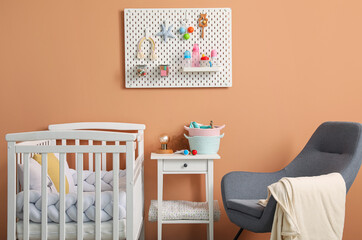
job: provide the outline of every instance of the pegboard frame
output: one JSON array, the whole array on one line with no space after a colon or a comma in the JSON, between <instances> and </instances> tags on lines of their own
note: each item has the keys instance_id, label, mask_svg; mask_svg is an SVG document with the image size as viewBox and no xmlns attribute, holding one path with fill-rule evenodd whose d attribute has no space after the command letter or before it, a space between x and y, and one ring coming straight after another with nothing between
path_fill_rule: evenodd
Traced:
<instances>
[{"instance_id":1,"label":"pegboard frame","mask_svg":"<svg viewBox=\"0 0 362 240\"><path fill-rule=\"evenodd\" d=\"M162 8L160 9L124 9L125 49L125 84L126 88L192 88L215 87L232 87L232 23L231 8ZM200 54L204 53L210 57L210 53L212 49L217 49L218 53L218 61L222 67L220 72L182 72L182 57L185 50L191 51L194 43L199 43L200 49ZM149 59L150 53L150 43L145 41L143 45L142 49L146 57L145 59L137 59L137 43L144 35L145 27L155 40L156 44L156 52L158 59L153 61ZM179 21L185 17L190 18L189 25L196 29L189 40L183 40L181 35L178 30L182 23ZM172 32L176 37L175 39L170 39L165 43L160 37L155 36L161 29L161 23L165 21L168 28L172 23L174 26ZM207 18L209 19L208 26L205 30L205 39L201 39L201 29L196 22L201 13L207 13ZM145 64L148 65L148 75L143 77L138 77L136 73L136 66ZM170 64L170 75L167 77L161 77L159 71L159 64Z\"/></svg>"}]
</instances>

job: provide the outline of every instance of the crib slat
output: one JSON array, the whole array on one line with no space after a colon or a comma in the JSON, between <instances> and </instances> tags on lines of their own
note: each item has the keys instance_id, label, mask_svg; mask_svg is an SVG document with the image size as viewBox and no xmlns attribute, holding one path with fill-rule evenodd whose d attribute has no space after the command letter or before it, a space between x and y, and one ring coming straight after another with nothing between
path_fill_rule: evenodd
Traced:
<instances>
[{"instance_id":1,"label":"crib slat","mask_svg":"<svg viewBox=\"0 0 362 240\"><path fill-rule=\"evenodd\" d=\"M89 171L93 171L93 153L89 153ZM89 140L88 143L88 145L92 146L93 144L93 140Z\"/></svg>"},{"instance_id":2,"label":"crib slat","mask_svg":"<svg viewBox=\"0 0 362 240\"><path fill-rule=\"evenodd\" d=\"M16 193L19 193L20 191L20 183L18 174L16 174ZM21 157L20 153L16 153L16 161L18 165L23 163L21 163L20 155Z\"/></svg>"},{"instance_id":3,"label":"crib slat","mask_svg":"<svg viewBox=\"0 0 362 240\"><path fill-rule=\"evenodd\" d=\"M60 205L59 209L60 211L60 215L59 224L60 222L59 231L59 238L60 240L64 240L66 236L65 229L65 153L61 153L59 154L60 166L60 193L59 191L60 197Z\"/></svg>"},{"instance_id":4,"label":"crib slat","mask_svg":"<svg viewBox=\"0 0 362 240\"><path fill-rule=\"evenodd\" d=\"M119 153L113 153L113 238L114 240L118 240L119 238ZM116 142L116 145L119 145L119 142Z\"/></svg>"},{"instance_id":5,"label":"crib slat","mask_svg":"<svg viewBox=\"0 0 362 240\"><path fill-rule=\"evenodd\" d=\"M42 200L42 205L41 210L42 214L41 221L41 238L42 240L46 240L47 238L47 224L48 220L47 207L47 201L48 197L47 192L47 181L48 179L47 175L48 168L47 157L47 153L42 153L42 169L41 184L42 190L41 188Z\"/></svg>"},{"instance_id":6,"label":"crib slat","mask_svg":"<svg viewBox=\"0 0 362 240\"><path fill-rule=\"evenodd\" d=\"M102 153L102 170L105 171L107 170L107 164L106 153ZM102 141L102 146L106 146L106 141Z\"/></svg>"},{"instance_id":7,"label":"crib slat","mask_svg":"<svg viewBox=\"0 0 362 240\"><path fill-rule=\"evenodd\" d=\"M95 167L96 187L96 200L95 205L96 209L96 213L95 218L96 216L95 223L95 240L101 240L101 153L96 153L95 156Z\"/></svg>"},{"instance_id":8,"label":"crib slat","mask_svg":"<svg viewBox=\"0 0 362 240\"><path fill-rule=\"evenodd\" d=\"M24 182L23 190L24 192L24 199L23 218L23 228L24 226L23 233L23 239L25 240L29 240L29 183L30 179L29 168L29 153L28 155L27 153L23 155L24 159L23 161L24 163Z\"/></svg>"},{"instance_id":9,"label":"crib slat","mask_svg":"<svg viewBox=\"0 0 362 240\"><path fill-rule=\"evenodd\" d=\"M76 153L77 159L77 238L78 240L82 240L83 238L83 153L78 153L77 155Z\"/></svg>"},{"instance_id":10,"label":"crib slat","mask_svg":"<svg viewBox=\"0 0 362 240\"><path fill-rule=\"evenodd\" d=\"M8 174L7 179L8 179L7 186L7 199L8 203L7 214L7 239L11 240L16 239L16 193L15 189L16 173L16 165L15 146L15 142L8 142L8 167L7 165L8 170Z\"/></svg>"},{"instance_id":11,"label":"crib slat","mask_svg":"<svg viewBox=\"0 0 362 240\"><path fill-rule=\"evenodd\" d=\"M129 239L134 239L135 237L134 230L135 232L134 225L134 192L134 163L135 159L134 142L128 141L127 140L126 146L127 150L126 155L126 205L126 238Z\"/></svg>"},{"instance_id":12,"label":"crib slat","mask_svg":"<svg viewBox=\"0 0 362 240\"><path fill-rule=\"evenodd\" d=\"M61 141L61 145L64 146L68 145L67 144L66 139L62 139Z\"/></svg>"},{"instance_id":13,"label":"crib slat","mask_svg":"<svg viewBox=\"0 0 362 240\"><path fill-rule=\"evenodd\" d=\"M75 166L75 170L77 170L78 165L77 164L77 158L78 154L75 154L75 164L76 162ZM78 146L80 145L80 143L79 139L75 139L75 145Z\"/></svg>"}]
</instances>

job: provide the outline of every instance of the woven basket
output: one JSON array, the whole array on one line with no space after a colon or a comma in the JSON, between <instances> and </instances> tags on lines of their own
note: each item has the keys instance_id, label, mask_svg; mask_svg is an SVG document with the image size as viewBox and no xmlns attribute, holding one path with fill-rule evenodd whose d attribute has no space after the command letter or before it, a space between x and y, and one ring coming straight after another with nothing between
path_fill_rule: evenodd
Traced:
<instances>
[{"instance_id":1,"label":"woven basket","mask_svg":"<svg viewBox=\"0 0 362 240\"><path fill-rule=\"evenodd\" d=\"M220 131L226 126L224 125L220 126L216 126L212 129L210 128L203 129L205 128L190 128L186 126L183 127L189 132L189 136L191 137L196 136L220 136Z\"/></svg>"},{"instance_id":2,"label":"woven basket","mask_svg":"<svg viewBox=\"0 0 362 240\"><path fill-rule=\"evenodd\" d=\"M215 154L218 152L220 144L220 140L224 135L224 134L217 136L194 136L192 137L185 134L183 135L188 139L190 148L191 151L196 150L198 154Z\"/></svg>"}]
</instances>

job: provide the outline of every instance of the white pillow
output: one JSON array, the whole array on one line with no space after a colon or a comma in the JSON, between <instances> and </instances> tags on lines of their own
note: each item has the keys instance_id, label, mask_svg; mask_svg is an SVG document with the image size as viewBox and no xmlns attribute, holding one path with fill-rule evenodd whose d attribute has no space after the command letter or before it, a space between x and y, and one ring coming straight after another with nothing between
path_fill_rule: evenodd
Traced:
<instances>
[{"instance_id":1,"label":"white pillow","mask_svg":"<svg viewBox=\"0 0 362 240\"><path fill-rule=\"evenodd\" d=\"M41 191L41 165L36 161L30 157L29 156L28 162L29 160L29 188L30 190L34 190ZM17 164L18 174L19 181L22 187L24 187L24 172L23 168L24 168L23 164ZM54 193L58 193L52 181L48 175L47 176L47 183L48 189L47 187L48 192Z\"/></svg>"},{"instance_id":2,"label":"white pillow","mask_svg":"<svg viewBox=\"0 0 362 240\"><path fill-rule=\"evenodd\" d=\"M76 192L76 189L75 184L73 179L72 174L70 170L69 166L65 158L65 175L67 179L69 186L69 193L74 192ZM59 153L54 153L55 157L60 161Z\"/></svg>"}]
</instances>

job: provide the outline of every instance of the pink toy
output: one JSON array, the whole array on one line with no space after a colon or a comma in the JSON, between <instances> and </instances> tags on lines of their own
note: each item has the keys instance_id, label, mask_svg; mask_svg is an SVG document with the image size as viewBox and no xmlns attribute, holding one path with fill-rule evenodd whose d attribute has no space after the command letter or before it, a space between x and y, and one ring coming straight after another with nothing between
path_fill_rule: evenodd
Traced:
<instances>
[{"instance_id":1,"label":"pink toy","mask_svg":"<svg viewBox=\"0 0 362 240\"><path fill-rule=\"evenodd\" d=\"M196 136L219 136L220 134L221 129L222 129L226 126L224 125L220 126L214 126L214 128L209 128L205 129L199 128L190 128L186 126L184 126L185 130L186 130L189 132L189 136L191 137Z\"/></svg>"}]
</instances>

